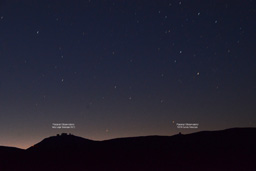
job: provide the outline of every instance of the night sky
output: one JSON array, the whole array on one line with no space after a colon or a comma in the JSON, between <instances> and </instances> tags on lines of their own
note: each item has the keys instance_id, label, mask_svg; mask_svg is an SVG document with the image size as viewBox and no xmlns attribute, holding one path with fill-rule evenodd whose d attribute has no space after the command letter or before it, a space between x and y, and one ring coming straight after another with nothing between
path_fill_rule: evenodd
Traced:
<instances>
[{"instance_id":1,"label":"night sky","mask_svg":"<svg viewBox=\"0 0 256 171\"><path fill-rule=\"evenodd\" d=\"M94 140L101 140L122 137L154 135L173 135L179 132L188 133L206 130L216 130L234 127L256 127L256 0L185 0L180 1L170 0L88 0L0 0L0 145L11 146L26 148L49 136L55 135L62 132L66 132ZM52 129L52 123L75 123L75 129ZM178 129L175 123L199 123L198 129Z\"/></svg>"}]
</instances>

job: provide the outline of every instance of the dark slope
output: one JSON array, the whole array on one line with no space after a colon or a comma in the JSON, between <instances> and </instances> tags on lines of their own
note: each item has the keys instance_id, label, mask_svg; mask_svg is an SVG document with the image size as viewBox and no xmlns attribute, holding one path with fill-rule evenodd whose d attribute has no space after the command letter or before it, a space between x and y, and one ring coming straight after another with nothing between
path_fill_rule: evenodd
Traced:
<instances>
[{"instance_id":1,"label":"dark slope","mask_svg":"<svg viewBox=\"0 0 256 171\"><path fill-rule=\"evenodd\" d=\"M163 170L172 168L184 170L190 169L195 170L199 169L202 170L208 169L217 170L221 169L232 170L236 169L241 170L256 170L256 166L253 165L256 161L256 128L235 128L219 131L205 131L186 135L162 136L154 136L131 138L124 138L105 141L104 148L115 153L113 156L120 154L127 156L123 158L117 158L116 160L128 166L134 165L139 167L141 163L145 166L152 169L153 168L157 170L160 168ZM125 160L128 158L133 160Z\"/></svg>"},{"instance_id":2,"label":"dark slope","mask_svg":"<svg viewBox=\"0 0 256 171\"><path fill-rule=\"evenodd\" d=\"M21 153L25 151L24 149L21 149L14 147L0 146L0 150L2 155L9 155L17 153L21 152L19 153ZM0 157L2 157L1 155Z\"/></svg>"},{"instance_id":3,"label":"dark slope","mask_svg":"<svg viewBox=\"0 0 256 171\"><path fill-rule=\"evenodd\" d=\"M20 158L18 164L10 162L11 165L23 166L15 170L256 170L255 164L256 162L256 128L234 128L220 131L205 131L186 135L162 136L149 136L143 137L123 138L101 141L93 141L72 135L56 136L47 138L26 150ZM0 165L3 163L0 160ZM0 148L0 155L2 153ZM14 170L12 168L8 170Z\"/></svg>"},{"instance_id":4,"label":"dark slope","mask_svg":"<svg viewBox=\"0 0 256 171\"><path fill-rule=\"evenodd\" d=\"M5 168L8 168L9 170L13 170L18 167L16 166L21 166L23 164L19 159L23 157L25 154L25 150L13 147L8 147L0 146L0 171L5 170Z\"/></svg>"}]
</instances>

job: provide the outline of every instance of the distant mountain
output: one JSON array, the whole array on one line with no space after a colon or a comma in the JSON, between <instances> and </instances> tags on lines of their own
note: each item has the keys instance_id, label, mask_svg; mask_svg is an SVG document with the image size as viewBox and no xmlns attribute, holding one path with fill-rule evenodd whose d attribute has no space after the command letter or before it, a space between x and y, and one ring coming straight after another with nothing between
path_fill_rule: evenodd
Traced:
<instances>
[{"instance_id":1,"label":"distant mountain","mask_svg":"<svg viewBox=\"0 0 256 171\"><path fill-rule=\"evenodd\" d=\"M7 147L0 147L0 170L6 171L13 170L11 171L20 170L18 171L59 170L247 170L256 170L256 128L234 128L230 129L217 131L205 131L184 135L180 134L172 136L148 136L142 137L120 138L102 141L93 141L72 135L64 134L47 138L31 147L25 150Z\"/></svg>"},{"instance_id":2,"label":"distant mountain","mask_svg":"<svg viewBox=\"0 0 256 171\"><path fill-rule=\"evenodd\" d=\"M31 151L35 152L52 151L62 151L63 149L70 150L78 150L78 152L81 148L82 147L89 147L95 143L97 142L95 141L76 136L70 134L70 135L63 133L63 134L46 138L40 142L34 145L27 149L27 151L31 152Z\"/></svg>"}]
</instances>

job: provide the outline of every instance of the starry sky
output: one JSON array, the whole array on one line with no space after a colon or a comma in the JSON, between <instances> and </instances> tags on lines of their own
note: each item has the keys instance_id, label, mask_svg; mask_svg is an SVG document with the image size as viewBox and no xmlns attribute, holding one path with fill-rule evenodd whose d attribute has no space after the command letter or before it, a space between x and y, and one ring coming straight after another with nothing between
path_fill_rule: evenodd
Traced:
<instances>
[{"instance_id":1,"label":"starry sky","mask_svg":"<svg viewBox=\"0 0 256 171\"><path fill-rule=\"evenodd\" d=\"M0 145L11 146L26 148L49 136L55 135L62 132L66 132L94 140L101 140L121 137L155 135L173 135L179 132L188 133L206 130L216 130L234 127L256 127L256 121L256 23L256 0L184 0L180 1L172 0L48 0L0 0ZM75 123L75 129L52 129L52 123ZM178 129L175 123L199 123L198 129Z\"/></svg>"}]
</instances>

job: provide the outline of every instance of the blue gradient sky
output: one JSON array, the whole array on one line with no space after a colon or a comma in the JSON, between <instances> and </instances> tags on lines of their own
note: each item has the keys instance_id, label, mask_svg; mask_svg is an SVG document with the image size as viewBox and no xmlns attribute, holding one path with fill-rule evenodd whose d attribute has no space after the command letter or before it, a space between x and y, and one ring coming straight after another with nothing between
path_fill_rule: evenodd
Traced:
<instances>
[{"instance_id":1,"label":"blue gradient sky","mask_svg":"<svg viewBox=\"0 0 256 171\"><path fill-rule=\"evenodd\" d=\"M69 132L89 139L100 140L120 137L150 135L171 135L181 132L186 133L204 130L215 130L233 127L256 127L256 122L256 56L256 22L256 1L250 0L225 1L221 0L193 1L175 1L171 0L139 1L118 0L114 1L92 0L88 1L76 0L25 0L0 1L0 145L21 147L26 148L46 137L63 132ZM52 123L72 123L76 124L76 129L51 129ZM177 129L174 123L199 123L199 129Z\"/></svg>"}]
</instances>

